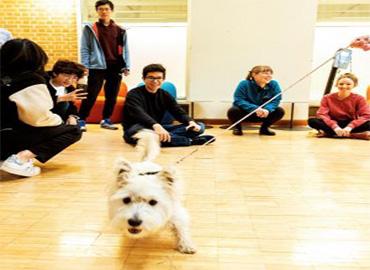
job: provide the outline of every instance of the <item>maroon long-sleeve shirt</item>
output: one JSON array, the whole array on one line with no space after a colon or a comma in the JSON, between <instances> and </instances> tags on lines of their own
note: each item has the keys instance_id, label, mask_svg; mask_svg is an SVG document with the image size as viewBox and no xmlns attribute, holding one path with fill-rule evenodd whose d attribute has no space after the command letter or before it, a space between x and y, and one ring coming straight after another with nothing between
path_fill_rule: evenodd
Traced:
<instances>
[{"instance_id":1,"label":"maroon long-sleeve shirt","mask_svg":"<svg viewBox=\"0 0 370 270\"><path fill-rule=\"evenodd\" d=\"M323 120L327 125L333 129L337 127L337 120L352 120L348 125L348 127L355 128L361 125L370 120L370 107L363 96L353 93L352 93L347 97L341 100L339 98L338 93L333 93L324 96L321 102L320 108L317 112L317 117Z\"/></svg>"}]
</instances>

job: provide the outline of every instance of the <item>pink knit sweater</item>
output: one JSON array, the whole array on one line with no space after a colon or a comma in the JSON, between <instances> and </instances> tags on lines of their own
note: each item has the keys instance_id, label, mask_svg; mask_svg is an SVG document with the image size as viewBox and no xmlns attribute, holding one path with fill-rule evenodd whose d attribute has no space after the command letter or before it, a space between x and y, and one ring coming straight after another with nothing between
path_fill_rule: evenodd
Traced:
<instances>
[{"instance_id":1,"label":"pink knit sweater","mask_svg":"<svg viewBox=\"0 0 370 270\"><path fill-rule=\"evenodd\" d=\"M317 116L324 121L327 125L333 129L337 127L337 120L352 120L348 125L348 127L354 128L359 126L370 120L370 107L363 96L353 93L344 99L340 100L337 93L333 93L324 96L321 102L320 108L317 112Z\"/></svg>"}]
</instances>

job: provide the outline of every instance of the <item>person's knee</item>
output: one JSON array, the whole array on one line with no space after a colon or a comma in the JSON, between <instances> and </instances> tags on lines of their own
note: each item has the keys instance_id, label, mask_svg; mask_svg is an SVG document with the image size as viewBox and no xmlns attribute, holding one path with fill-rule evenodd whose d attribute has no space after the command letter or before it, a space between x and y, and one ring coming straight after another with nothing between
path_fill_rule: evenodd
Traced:
<instances>
[{"instance_id":1,"label":"person's knee","mask_svg":"<svg viewBox=\"0 0 370 270\"><path fill-rule=\"evenodd\" d=\"M370 131L370 121L367 121L365 124L365 129L368 131Z\"/></svg>"},{"instance_id":2,"label":"person's knee","mask_svg":"<svg viewBox=\"0 0 370 270\"><path fill-rule=\"evenodd\" d=\"M276 115L281 119L285 114L285 110L281 107L277 107L275 111Z\"/></svg>"},{"instance_id":3,"label":"person's knee","mask_svg":"<svg viewBox=\"0 0 370 270\"><path fill-rule=\"evenodd\" d=\"M198 133L201 134L205 131L205 124L201 122L197 122L197 123L200 127L200 131L199 129Z\"/></svg>"},{"instance_id":4,"label":"person's knee","mask_svg":"<svg viewBox=\"0 0 370 270\"><path fill-rule=\"evenodd\" d=\"M233 106L228 110L227 115L228 119L233 122L237 120L236 119L240 118L240 115L243 115L247 112L245 112L241 109L239 107Z\"/></svg>"},{"instance_id":5,"label":"person's knee","mask_svg":"<svg viewBox=\"0 0 370 270\"><path fill-rule=\"evenodd\" d=\"M136 145L137 143L137 139L133 138L134 137L129 137L124 135L123 138L126 143L132 145Z\"/></svg>"},{"instance_id":6,"label":"person's knee","mask_svg":"<svg viewBox=\"0 0 370 270\"><path fill-rule=\"evenodd\" d=\"M318 119L314 118L309 118L308 121L308 125L313 128L316 128L318 123Z\"/></svg>"},{"instance_id":7,"label":"person's knee","mask_svg":"<svg viewBox=\"0 0 370 270\"><path fill-rule=\"evenodd\" d=\"M309 118L307 123L308 123L309 126L312 126L314 123L314 118Z\"/></svg>"},{"instance_id":8,"label":"person's knee","mask_svg":"<svg viewBox=\"0 0 370 270\"><path fill-rule=\"evenodd\" d=\"M75 126L71 133L72 134L71 139L72 143L74 143L78 141L82 138L82 132L78 126Z\"/></svg>"}]
</instances>

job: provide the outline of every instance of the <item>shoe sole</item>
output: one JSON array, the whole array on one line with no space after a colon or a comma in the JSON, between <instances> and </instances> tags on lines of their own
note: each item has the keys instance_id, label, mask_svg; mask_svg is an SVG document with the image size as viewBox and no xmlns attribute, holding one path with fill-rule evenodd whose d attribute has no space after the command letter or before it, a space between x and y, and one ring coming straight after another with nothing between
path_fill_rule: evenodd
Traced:
<instances>
[{"instance_id":1,"label":"shoe sole","mask_svg":"<svg viewBox=\"0 0 370 270\"><path fill-rule=\"evenodd\" d=\"M7 167L7 166L3 164L0 168L0 170L4 171L11 174L25 177L30 177L35 176L40 174L40 172L37 174L32 175L23 173L21 173L17 170L13 168L9 167Z\"/></svg>"}]
</instances>

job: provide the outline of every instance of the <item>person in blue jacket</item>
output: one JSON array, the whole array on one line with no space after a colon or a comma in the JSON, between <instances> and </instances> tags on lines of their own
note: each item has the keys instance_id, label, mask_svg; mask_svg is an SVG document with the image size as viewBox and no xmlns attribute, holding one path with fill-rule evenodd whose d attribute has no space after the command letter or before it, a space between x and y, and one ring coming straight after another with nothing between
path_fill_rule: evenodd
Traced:
<instances>
[{"instance_id":1,"label":"person in blue jacket","mask_svg":"<svg viewBox=\"0 0 370 270\"><path fill-rule=\"evenodd\" d=\"M273 69L268 66L259 65L252 68L246 79L240 82L234 93L234 99L233 106L228 110L227 115L230 121L234 123L242 118L252 111L257 110L252 115L245 119L245 121L252 122L262 122L259 132L260 135L267 135L272 136L276 133L268 128L282 118L285 113L283 108L279 107L279 104L281 100L281 95L276 98L261 108L256 109L261 105L273 97L281 92L278 82L272 79ZM234 127L233 134L239 136L243 135L241 122Z\"/></svg>"},{"instance_id":2,"label":"person in blue jacket","mask_svg":"<svg viewBox=\"0 0 370 270\"><path fill-rule=\"evenodd\" d=\"M88 83L87 90L88 94L87 99L83 100L79 113L80 119L79 124L82 131L86 131L86 120L96 100L104 81L105 102L103 110L102 120L100 124L102 128L114 130L118 128L112 124L110 118L114 109L122 78L122 72L125 76L129 75L130 67L129 51L127 41L127 35L126 30L117 25L111 18L114 7L113 2L106 0L100 0L95 3L95 8L99 17L99 21L92 24L86 24L83 29L81 43L81 63L89 69Z\"/></svg>"}]
</instances>

